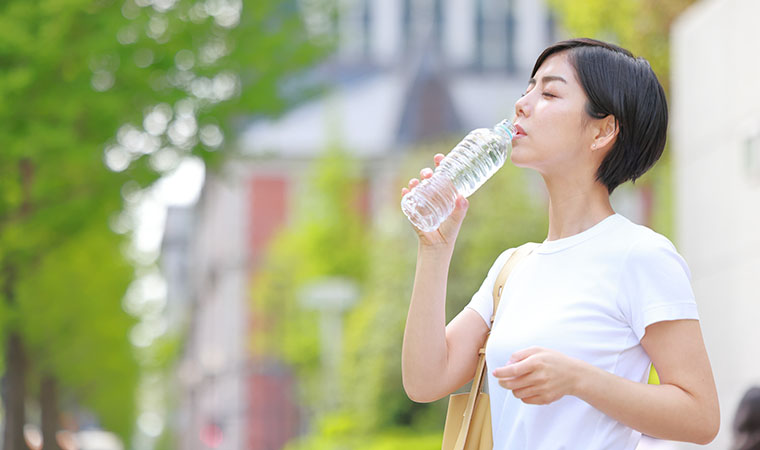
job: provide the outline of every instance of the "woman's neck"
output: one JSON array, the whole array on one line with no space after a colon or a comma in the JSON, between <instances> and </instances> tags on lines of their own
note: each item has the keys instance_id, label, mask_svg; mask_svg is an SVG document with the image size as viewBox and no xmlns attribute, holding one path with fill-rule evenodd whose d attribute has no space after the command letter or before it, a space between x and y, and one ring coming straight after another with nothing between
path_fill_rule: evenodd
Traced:
<instances>
[{"instance_id":1,"label":"woman's neck","mask_svg":"<svg viewBox=\"0 0 760 450\"><path fill-rule=\"evenodd\" d=\"M611 205L607 188L599 182L585 183L578 183L573 180L551 180L545 179L549 195L549 227L547 240L555 240L565 238L587 230L611 215L615 213Z\"/></svg>"}]
</instances>

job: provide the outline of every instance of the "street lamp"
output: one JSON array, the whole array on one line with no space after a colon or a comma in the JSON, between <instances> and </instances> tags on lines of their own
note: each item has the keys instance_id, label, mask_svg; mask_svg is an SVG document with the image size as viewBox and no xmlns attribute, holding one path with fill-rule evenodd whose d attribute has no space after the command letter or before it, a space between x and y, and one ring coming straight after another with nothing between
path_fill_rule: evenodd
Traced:
<instances>
[{"instance_id":1,"label":"street lamp","mask_svg":"<svg viewBox=\"0 0 760 450\"><path fill-rule=\"evenodd\" d=\"M308 284L301 289L299 297L300 303L304 308L318 311L320 315L320 339L322 366L324 380L323 385L325 398L323 404L326 408L331 409L336 406L335 401L339 388L338 371L342 349L342 314L354 304L359 295L357 284L353 280L342 277L325 277Z\"/></svg>"}]
</instances>

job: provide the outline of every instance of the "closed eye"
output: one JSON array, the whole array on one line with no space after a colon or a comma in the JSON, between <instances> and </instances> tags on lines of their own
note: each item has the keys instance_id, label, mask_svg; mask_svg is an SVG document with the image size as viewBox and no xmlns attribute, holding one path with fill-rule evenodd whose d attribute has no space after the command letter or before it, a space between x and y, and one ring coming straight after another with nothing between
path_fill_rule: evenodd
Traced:
<instances>
[{"instance_id":1,"label":"closed eye","mask_svg":"<svg viewBox=\"0 0 760 450\"><path fill-rule=\"evenodd\" d=\"M557 96L552 94L548 92L542 92L542 94L544 97L551 98L556 98Z\"/></svg>"}]
</instances>

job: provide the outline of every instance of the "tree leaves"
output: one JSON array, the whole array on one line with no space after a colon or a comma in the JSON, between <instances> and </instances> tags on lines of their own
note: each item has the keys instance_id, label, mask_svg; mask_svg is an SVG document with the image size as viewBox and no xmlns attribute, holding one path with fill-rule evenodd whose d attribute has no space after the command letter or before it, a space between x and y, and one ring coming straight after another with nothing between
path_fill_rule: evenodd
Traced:
<instances>
[{"instance_id":1,"label":"tree leaves","mask_svg":"<svg viewBox=\"0 0 760 450\"><path fill-rule=\"evenodd\" d=\"M18 319L28 351L33 357L34 365L43 371L55 374L83 406L90 407L102 417L103 425L124 435L131 431L134 408L134 390L136 385L138 368L127 334L136 321L121 309L121 297L132 277L132 267L114 251L123 239L96 223L44 256L36 269L20 279L18 283Z\"/></svg>"},{"instance_id":2,"label":"tree leaves","mask_svg":"<svg viewBox=\"0 0 760 450\"><path fill-rule=\"evenodd\" d=\"M7 0L0 4L0 235L0 321L6 334L21 330L32 361L30 377L43 368L61 380L61 391L69 404L80 403L97 411L105 424L129 437L137 366L126 333L135 321L119 307L132 271L121 251L123 238L112 233L106 224L123 208L122 187L128 182L144 189L188 155L200 156L212 168L236 149L224 143L222 133L231 132L241 117L276 114L303 98L303 90L283 91L283 80L298 75L325 55L326 47L310 42L296 9L282 10L282 2L271 0L242 3L187 0L152 2L137 0L50 0L39 2ZM163 342L148 365L166 364L177 343ZM163 127L149 127L148 114L168 109ZM278 27L256 26L275 21Z\"/></svg>"}]
</instances>

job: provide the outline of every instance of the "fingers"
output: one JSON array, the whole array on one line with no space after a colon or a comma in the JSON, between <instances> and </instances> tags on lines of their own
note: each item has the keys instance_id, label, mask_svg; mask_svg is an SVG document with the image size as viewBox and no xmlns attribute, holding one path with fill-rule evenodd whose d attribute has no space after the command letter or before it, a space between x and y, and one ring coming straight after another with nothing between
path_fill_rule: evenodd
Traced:
<instances>
[{"instance_id":1,"label":"fingers","mask_svg":"<svg viewBox=\"0 0 760 450\"><path fill-rule=\"evenodd\" d=\"M561 398L562 394L553 391L547 384L549 381L546 377L532 372L522 376L511 378L501 378L497 381L501 387L511 391L512 395L516 398L527 404L549 404Z\"/></svg>"},{"instance_id":2,"label":"fingers","mask_svg":"<svg viewBox=\"0 0 760 450\"><path fill-rule=\"evenodd\" d=\"M523 361L519 362L512 362L505 366L496 369L491 373L497 378L511 378L520 377L532 372L533 368L530 363L530 361Z\"/></svg>"},{"instance_id":3,"label":"fingers","mask_svg":"<svg viewBox=\"0 0 760 450\"><path fill-rule=\"evenodd\" d=\"M523 403L527 404L536 405L544 405L552 403L553 402L549 399L545 399L544 396L540 395L534 395L536 396L524 397L519 397Z\"/></svg>"},{"instance_id":4,"label":"fingers","mask_svg":"<svg viewBox=\"0 0 760 450\"><path fill-rule=\"evenodd\" d=\"M407 187L402 188L401 193L402 196L406 195L409 192L415 187L420 184L421 180L425 180L433 176L433 170L429 168L423 168L420 172L420 179L414 178L410 180Z\"/></svg>"},{"instance_id":5,"label":"fingers","mask_svg":"<svg viewBox=\"0 0 760 450\"><path fill-rule=\"evenodd\" d=\"M451 216L456 223L461 223L463 220L467 210L469 206L469 201L460 194L457 197L454 210L451 215Z\"/></svg>"},{"instance_id":6,"label":"fingers","mask_svg":"<svg viewBox=\"0 0 760 450\"><path fill-rule=\"evenodd\" d=\"M532 378L530 373L522 376L509 378L497 378L500 386L506 389L511 390L520 390L536 384Z\"/></svg>"},{"instance_id":7,"label":"fingers","mask_svg":"<svg viewBox=\"0 0 760 450\"><path fill-rule=\"evenodd\" d=\"M528 403L528 399L535 399L542 394L541 390L534 387L527 387L525 388L512 390L512 393L515 398L520 399Z\"/></svg>"},{"instance_id":8,"label":"fingers","mask_svg":"<svg viewBox=\"0 0 760 450\"><path fill-rule=\"evenodd\" d=\"M439 231L445 236L452 236L456 237L461 226L469 206L468 200L462 196L458 194L454 209L448 218L440 225Z\"/></svg>"},{"instance_id":9,"label":"fingers","mask_svg":"<svg viewBox=\"0 0 760 450\"><path fill-rule=\"evenodd\" d=\"M420 183L420 180L424 180L429 178L433 176L434 171L429 168L423 168L420 172L420 178L418 179L415 178L410 180L407 187L402 188L401 195L404 196ZM435 167L438 167L443 159L444 159L445 155L441 153L437 153L434 158Z\"/></svg>"},{"instance_id":10,"label":"fingers","mask_svg":"<svg viewBox=\"0 0 760 450\"><path fill-rule=\"evenodd\" d=\"M525 359L542 351L543 349L539 347L529 347L518 351L514 353L510 356L510 362L519 362Z\"/></svg>"},{"instance_id":11,"label":"fingers","mask_svg":"<svg viewBox=\"0 0 760 450\"><path fill-rule=\"evenodd\" d=\"M403 197L405 195L409 192L420 183L419 179L414 178L409 181L408 186L409 187L406 187L402 188L401 193Z\"/></svg>"}]
</instances>

